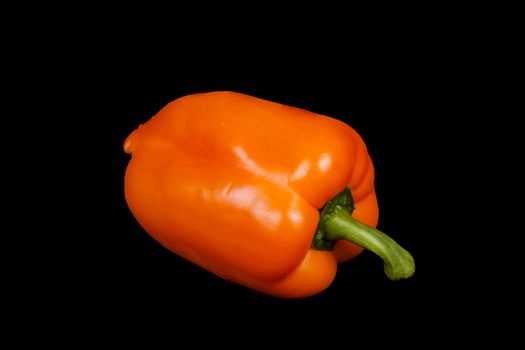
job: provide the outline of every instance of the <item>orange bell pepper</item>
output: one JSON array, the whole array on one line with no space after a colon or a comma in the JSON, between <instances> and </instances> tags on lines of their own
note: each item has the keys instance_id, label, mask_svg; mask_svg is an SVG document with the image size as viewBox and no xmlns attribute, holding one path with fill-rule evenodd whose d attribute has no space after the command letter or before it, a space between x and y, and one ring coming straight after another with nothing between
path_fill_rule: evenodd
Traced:
<instances>
[{"instance_id":1,"label":"orange bell pepper","mask_svg":"<svg viewBox=\"0 0 525 350\"><path fill-rule=\"evenodd\" d=\"M223 278L271 295L290 298L306 297L320 292L329 286L335 277L338 262L349 260L366 248L383 258L386 275L394 280L410 277L416 270L412 256L386 235L374 228L378 220L378 208L374 186L374 169L364 143L356 131L341 121L303 110L233 92L214 92L186 96L170 103L149 121L131 133L124 143L124 151L133 155L125 173L125 196L131 211L144 229L169 250Z\"/></svg>"}]
</instances>

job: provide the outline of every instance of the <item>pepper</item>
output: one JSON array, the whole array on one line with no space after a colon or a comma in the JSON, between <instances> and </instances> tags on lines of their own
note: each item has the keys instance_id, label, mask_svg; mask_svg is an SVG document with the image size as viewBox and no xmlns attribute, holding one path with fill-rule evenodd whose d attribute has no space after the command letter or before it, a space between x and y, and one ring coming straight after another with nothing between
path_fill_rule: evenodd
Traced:
<instances>
[{"instance_id":1,"label":"pepper","mask_svg":"<svg viewBox=\"0 0 525 350\"><path fill-rule=\"evenodd\" d=\"M415 269L413 257L389 237L374 228L378 221L378 207L374 185L374 168L363 141L356 131L341 121L300 109L233 92L211 92L185 96L168 104L146 123L131 133L125 141L124 150L132 155L125 174L125 196L130 209L141 226L162 245L173 252L221 277L261 292L280 297L299 298L319 293L331 284L336 274L337 264L357 256L365 248L383 258L385 272L390 279L395 280L410 277Z\"/></svg>"}]
</instances>

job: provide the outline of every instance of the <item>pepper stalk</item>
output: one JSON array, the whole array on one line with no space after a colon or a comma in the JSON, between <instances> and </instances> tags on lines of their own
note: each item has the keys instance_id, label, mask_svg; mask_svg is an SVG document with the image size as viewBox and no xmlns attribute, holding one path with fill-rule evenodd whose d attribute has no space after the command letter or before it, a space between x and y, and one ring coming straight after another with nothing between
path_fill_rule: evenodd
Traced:
<instances>
[{"instance_id":1,"label":"pepper stalk","mask_svg":"<svg viewBox=\"0 0 525 350\"><path fill-rule=\"evenodd\" d=\"M384 270L388 278L392 280L398 280L410 277L415 273L415 263L412 255L387 235L377 229L362 223L352 217L351 215L354 209L354 203L352 195L348 187L325 204L321 211L319 223L312 243L313 247L319 250L332 250L337 240L344 239L360 246L376 254L384 261Z\"/></svg>"}]
</instances>

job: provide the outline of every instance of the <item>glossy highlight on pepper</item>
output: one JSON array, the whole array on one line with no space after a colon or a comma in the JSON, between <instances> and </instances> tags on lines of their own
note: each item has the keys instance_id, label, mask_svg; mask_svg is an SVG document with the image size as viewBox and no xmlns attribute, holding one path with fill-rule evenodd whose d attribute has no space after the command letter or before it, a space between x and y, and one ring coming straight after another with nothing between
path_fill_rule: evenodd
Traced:
<instances>
[{"instance_id":1,"label":"glossy highlight on pepper","mask_svg":"<svg viewBox=\"0 0 525 350\"><path fill-rule=\"evenodd\" d=\"M124 144L124 151L132 155L125 174L125 196L132 213L144 229L162 245L173 252L221 277L270 295L289 298L306 297L320 292L329 286L335 277L338 263L356 257L365 247L378 255L385 261L385 272L393 280L409 277L415 272L412 256L390 238L374 228L378 220L378 208L374 186L374 168L362 139L350 126L333 118L234 92L212 92L185 96L173 101L128 136Z\"/></svg>"}]
</instances>

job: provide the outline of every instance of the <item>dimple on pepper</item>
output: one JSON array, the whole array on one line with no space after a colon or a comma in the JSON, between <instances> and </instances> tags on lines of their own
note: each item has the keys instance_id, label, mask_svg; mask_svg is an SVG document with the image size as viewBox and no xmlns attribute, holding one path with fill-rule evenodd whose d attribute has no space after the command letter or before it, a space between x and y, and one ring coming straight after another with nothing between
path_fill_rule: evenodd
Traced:
<instances>
[{"instance_id":1,"label":"dimple on pepper","mask_svg":"<svg viewBox=\"0 0 525 350\"><path fill-rule=\"evenodd\" d=\"M374 185L374 168L363 141L356 131L342 121L300 109L233 92L212 92L185 96L173 101L128 136L123 149L132 156L125 173L125 196L130 209L143 228L164 247L218 276L261 292L280 297L295 298L306 297L321 292L331 284L336 274L337 263L354 258L366 247L384 260L385 273L392 281L409 277L416 271L413 257L389 237L375 228L378 221L378 207Z\"/></svg>"}]
</instances>

